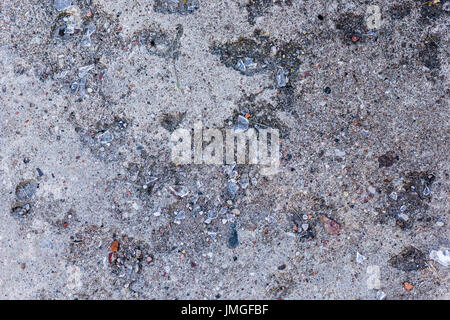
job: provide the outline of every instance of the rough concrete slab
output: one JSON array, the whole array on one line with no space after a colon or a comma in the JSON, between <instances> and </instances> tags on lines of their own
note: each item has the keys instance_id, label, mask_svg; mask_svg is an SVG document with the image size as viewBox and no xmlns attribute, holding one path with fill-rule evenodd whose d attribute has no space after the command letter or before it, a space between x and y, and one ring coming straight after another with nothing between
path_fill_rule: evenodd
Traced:
<instances>
[{"instance_id":1,"label":"rough concrete slab","mask_svg":"<svg viewBox=\"0 0 450 320\"><path fill-rule=\"evenodd\" d=\"M299 1L245 0L69 1L5 0L0 3L0 137L0 299L377 299L449 299L448 266L439 263L444 251L430 257L430 252L449 248L449 86L449 1ZM272 127L280 130L281 160L279 173L272 176L260 175L260 165L240 164L233 169L226 165L176 165L171 160L170 134L177 128L192 128L197 120L210 128L233 128L239 115L248 119L250 128ZM367 27L369 4L380 7L381 25L372 29ZM230 178L239 185L233 198L227 190Z\"/></svg>"}]
</instances>

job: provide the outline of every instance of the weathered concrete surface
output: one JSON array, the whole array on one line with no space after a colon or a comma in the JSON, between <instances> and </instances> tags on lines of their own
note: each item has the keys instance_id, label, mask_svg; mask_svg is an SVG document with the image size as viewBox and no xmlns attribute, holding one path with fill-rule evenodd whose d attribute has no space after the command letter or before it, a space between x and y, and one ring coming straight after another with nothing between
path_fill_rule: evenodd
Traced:
<instances>
[{"instance_id":1,"label":"weathered concrete surface","mask_svg":"<svg viewBox=\"0 0 450 320\"><path fill-rule=\"evenodd\" d=\"M57 12L52 1L3 1L0 5L0 295L2 299L331 299L374 299L384 291L387 299L448 299L448 268L429 258L430 251L449 247L448 46L449 3L416 1L282 1L181 1L178 7L171 1L72 1L73 6ZM174 165L170 160L170 131L180 127L191 128L196 120L211 128L230 128L239 113L249 116L250 126L270 126L281 130L281 172L269 178L260 175L258 166L240 165L235 168L241 182L248 178L249 186L240 188L232 201L228 193L226 166ZM365 28L367 5L378 5L381 10L381 26L373 31ZM242 72L235 62L249 57L256 66ZM205 224L209 211L226 213ZM285 83L276 79L280 69L285 73ZM235 209L234 219L222 220ZM186 219L175 221L181 210ZM92 64L91 70L78 69Z\"/></svg>"}]
</instances>

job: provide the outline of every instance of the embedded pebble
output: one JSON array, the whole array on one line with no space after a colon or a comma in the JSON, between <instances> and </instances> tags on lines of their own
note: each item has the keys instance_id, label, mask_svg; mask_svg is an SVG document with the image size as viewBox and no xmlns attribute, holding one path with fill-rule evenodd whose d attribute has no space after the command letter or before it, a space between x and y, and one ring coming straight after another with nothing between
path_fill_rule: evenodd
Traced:
<instances>
[{"instance_id":1,"label":"embedded pebble","mask_svg":"<svg viewBox=\"0 0 450 320\"><path fill-rule=\"evenodd\" d=\"M361 264L365 263L364 262L367 258L363 255L358 252L357 251L356 258L357 263Z\"/></svg>"},{"instance_id":2,"label":"embedded pebble","mask_svg":"<svg viewBox=\"0 0 450 320\"><path fill-rule=\"evenodd\" d=\"M238 132L242 131L246 131L249 127L249 123L248 119L240 115L239 115L237 119L237 121L234 127L234 131Z\"/></svg>"},{"instance_id":3,"label":"embedded pebble","mask_svg":"<svg viewBox=\"0 0 450 320\"><path fill-rule=\"evenodd\" d=\"M228 239L228 247L232 249L237 247L239 243L238 236L238 234L235 228L232 228L230 235Z\"/></svg>"},{"instance_id":4,"label":"embedded pebble","mask_svg":"<svg viewBox=\"0 0 450 320\"><path fill-rule=\"evenodd\" d=\"M38 183L33 180L25 180L27 181L23 181L17 185L15 195L16 193L16 197L19 201L23 201L30 200L36 192L38 187Z\"/></svg>"},{"instance_id":5,"label":"embedded pebble","mask_svg":"<svg viewBox=\"0 0 450 320\"><path fill-rule=\"evenodd\" d=\"M280 87L285 87L287 83L287 79L285 75L285 73L283 69L279 69L277 72L276 77L277 86Z\"/></svg>"},{"instance_id":6,"label":"embedded pebble","mask_svg":"<svg viewBox=\"0 0 450 320\"><path fill-rule=\"evenodd\" d=\"M386 294L383 291L379 290L378 290L376 295L376 299L379 300L384 300L386 298Z\"/></svg>"},{"instance_id":7,"label":"embedded pebble","mask_svg":"<svg viewBox=\"0 0 450 320\"><path fill-rule=\"evenodd\" d=\"M229 181L227 185L229 194L232 200L233 199L234 199L238 190L238 185L235 183L231 181Z\"/></svg>"},{"instance_id":8,"label":"embedded pebble","mask_svg":"<svg viewBox=\"0 0 450 320\"><path fill-rule=\"evenodd\" d=\"M240 211L239 210L235 208L236 209L234 209L231 211L233 215L234 214L235 216L239 216L240 215Z\"/></svg>"},{"instance_id":9,"label":"embedded pebble","mask_svg":"<svg viewBox=\"0 0 450 320\"><path fill-rule=\"evenodd\" d=\"M92 65L87 65L83 67L79 68L79 70L78 74L79 78L85 78L89 71L93 69L94 68L94 64L90 64Z\"/></svg>"},{"instance_id":10,"label":"embedded pebble","mask_svg":"<svg viewBox=\"0 0 450 320\"><path fill-rule=\"evenodd\" d=\"M70 6L72 5L72 0L54 0L54 8L59 11L63 11L64 10Z\"/></svg>"},{"instance_id":11,"label":"embedded pebble","mask_svg":"<svg viewBox=\"0 0 450 320\"><path fill-rule=\"evenodd\" d=\"M446 267L448 267L450 264L450 250L448 249L443 249L439 250L432 250L430 253L430 258L435 261Z\"/></svg>"}]
</instances>

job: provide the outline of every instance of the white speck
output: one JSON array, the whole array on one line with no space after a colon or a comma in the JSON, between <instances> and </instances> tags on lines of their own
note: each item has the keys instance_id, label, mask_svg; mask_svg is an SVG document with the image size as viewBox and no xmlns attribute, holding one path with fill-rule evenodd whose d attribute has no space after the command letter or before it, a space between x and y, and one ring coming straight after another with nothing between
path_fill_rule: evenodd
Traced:
<instances>
[{"instance_id":1,"label":"white speck","mask_svg":"<svg viewBox=\"0 0 450 320\"><path fill-rule=\"evenodd\" d=\"M272 46L271 49L271 54L272 56L276 56L278 51L276 46Z\"/></svg>"},{"instance_id":2,"label":"white speck","mask_svg":"<svg viewBox=\"0 0 450 320\"><path fill-rule=\"evenodd\" d=\"M187 217L186 216L184 211L179 211L176 216L175 219L178 220L183 220Z\"/></svg>"}]
</instances>

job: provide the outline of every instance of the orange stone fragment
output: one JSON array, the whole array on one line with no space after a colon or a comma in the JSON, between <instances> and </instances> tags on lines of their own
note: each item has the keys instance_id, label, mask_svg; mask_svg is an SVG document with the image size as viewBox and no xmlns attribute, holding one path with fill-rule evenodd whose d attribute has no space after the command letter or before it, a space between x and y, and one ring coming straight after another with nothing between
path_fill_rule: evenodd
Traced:
<instances>
[{"instance_id":1,"label":"orange stone fragment","mask_svg":"<svg viewBox=\"0 0 450 320\"><path fill-rule=\"evenodd\" d=\"M111 243L110 247L110 251L115 252L117 252L119 248L119 242L116 240L115 240Z\"/></svg>"},{"instance_id":2,"label":"orange stone fragment","mask_svg":"<svg viewBox=\"0 0 450 320\"><path fill-rule=\"evenodd\" d=\"M414 287L415 286L407 282L404 282L403 284L405 289L408 291L412 290Z\"/></svg>"}]
</instances>

